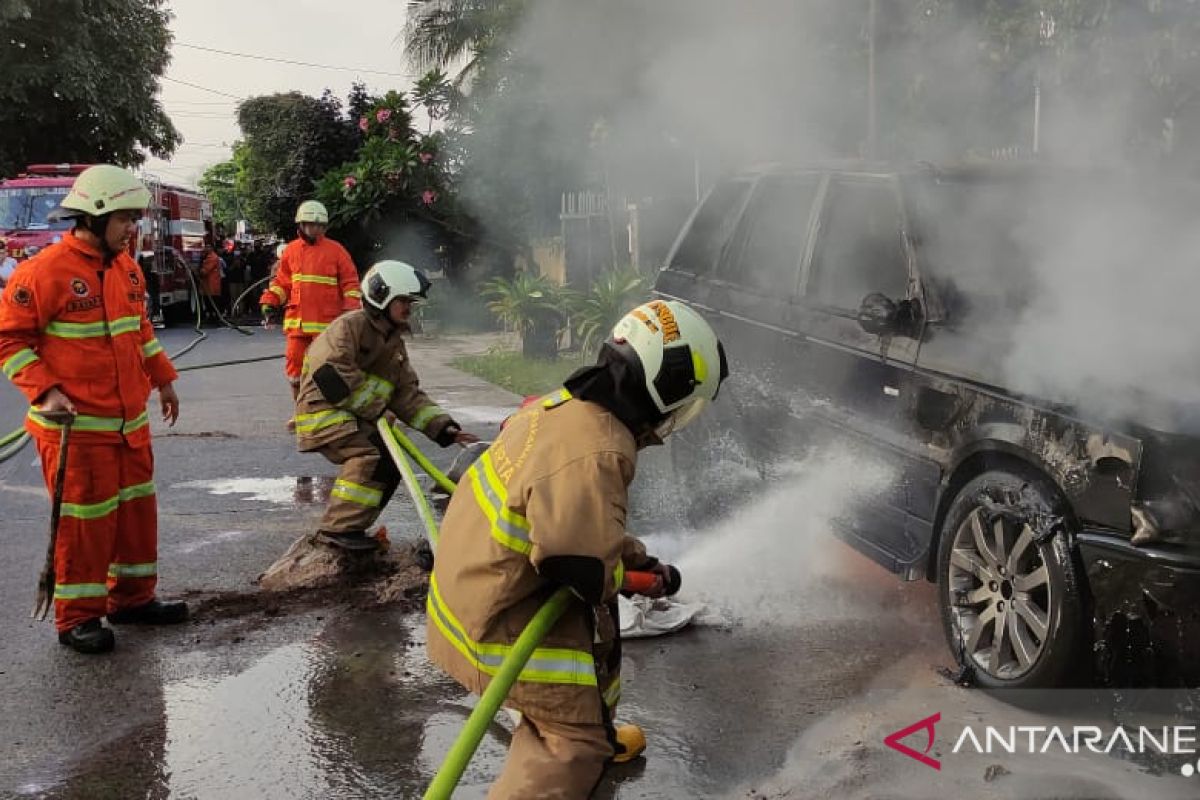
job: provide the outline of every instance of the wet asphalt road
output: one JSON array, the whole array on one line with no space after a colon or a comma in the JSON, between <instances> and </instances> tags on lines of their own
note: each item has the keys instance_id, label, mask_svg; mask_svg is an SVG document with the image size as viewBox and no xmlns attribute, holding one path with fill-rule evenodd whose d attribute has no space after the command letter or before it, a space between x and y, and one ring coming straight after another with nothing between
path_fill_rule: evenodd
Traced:
<instances>
[{"instance_id":1,"label":"wet asphalt road","mask_svg":"<svg viewBox=\"0 0 1200 800\"><path fill-rule=\"evenodd\" d=\"M334 601L198 619L174 629L119 629L117 653L104 657L81 657L56 644L50 623L33 624L27 617L45 547L48 506L31 447L0 468L0 516L6 557L0 560L0 754L0 798L372 798L420 796L469 711L473 700L425 663L423 615L394 607L364 611ZM675 636L626 642L621 718L643 724L650 741L646 759L609 771L596 795L601 798L930 796L943 778L883 747L882 736L927 714L930 693L946 712L975 710L980 698L950 684L936 672L950 663L935 622L934 593L924 584L903 585L824 535L812 540L791 509L739 524L771 528L802 566L763 576L764 553L742 553L738 531L718 526L703 534L680 529L691 494L714 486L680 486L662 449L642 458L631 510L633 520L671 559L685 558L703 536L719 544L692 578L713 588L721 614ZM320 514L322 488L336 471L319 457L297 454L282 425L290 411L280 361L185 373L178 384L184 414L174 430L155 423L156 478L160 508L160 592L199 598L215 592L257 592L252 581ZM467 337L416 341L411 349L425 388L470 428L489 438L518 398L445 366L451 352L484 351L495 341ZM178 366L282 352L278 336L216 331ZM481 798L503 759L510 722L494 723L455 796ZM965 796L1025 797L1017 782L983 782L984 768L970 763L957 779ZM400 493L383 518L394 539L417 535L418 527ZM24 410L20 396L6 383L0 385L0 432L16 427ZM191 339L186 331L165 331L160 336L171 353ZM753 478L731 495L751 502L764 487ZM430 445L427 452L444 464L448 455ZM912 794L891 794L900 785L915 786Z\"/></svg>"}]
</instances>

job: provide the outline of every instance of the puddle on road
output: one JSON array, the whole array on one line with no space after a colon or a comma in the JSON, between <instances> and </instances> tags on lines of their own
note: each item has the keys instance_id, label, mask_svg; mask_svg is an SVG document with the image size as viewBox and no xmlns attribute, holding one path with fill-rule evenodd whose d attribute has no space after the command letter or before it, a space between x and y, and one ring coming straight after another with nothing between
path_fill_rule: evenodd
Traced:
<instances>
[{"instance_id":1,"label":"puddle on road","mask_svg":"<svg viewBox=\"0 0 1200 800\"><path fill-rule=\"evenodd\" d=\"M52 789L38 787L53 797L87 797L232 798L419 797L468 713L452 714L446 700L458 694L455 686L426 663L420 642L424 636L424 616L365 613L338 620L310 641L273 649L249 668L234 675L192 678L168 683L160 691L141 696L138 703L161 706L160 718L126 739L105 746L103 753L81 765L75 777ZM491 741L471 764L484 775L494 775L506 745ZM113 766L137 764L136 770Z\"/></svg>"},{"instance_id":2,"label":"puddle on road","mask_svg":"<svg viewBox=\"0 0 1200 800\"><path fill-rule=\"evenodd\" d=\"M300 505L323 504L327 502L335 480L333 476L306 477L286 477L266 478L250 477L188 481L172 485L171 489L198 489L216 495L245 494L251 500L282 505Z\"/></svg>"}]
</instances>

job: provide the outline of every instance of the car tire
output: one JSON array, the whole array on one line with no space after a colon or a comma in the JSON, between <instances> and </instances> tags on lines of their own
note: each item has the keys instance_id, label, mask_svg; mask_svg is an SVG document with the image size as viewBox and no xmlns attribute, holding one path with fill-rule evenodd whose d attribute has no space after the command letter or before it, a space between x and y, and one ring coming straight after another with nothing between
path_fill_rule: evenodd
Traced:
<instances>
[{"instance_id":1,"label":"car tire","mask_svg":"<svg viewBox=\"0 0 1200 800\"><path fill-rule=\"evenodd\" d=\"M957 494L941 526L937 564L938 600L944 632L953 654L976 684L988 688L1043 688L1063 685L1069 674L1078 674L1083 651L1084 607L1081 572L1071 551L1068 515L1059 493L1044 479L998 470L985 472L967 483Z\"/></svg>"}]
</instances>

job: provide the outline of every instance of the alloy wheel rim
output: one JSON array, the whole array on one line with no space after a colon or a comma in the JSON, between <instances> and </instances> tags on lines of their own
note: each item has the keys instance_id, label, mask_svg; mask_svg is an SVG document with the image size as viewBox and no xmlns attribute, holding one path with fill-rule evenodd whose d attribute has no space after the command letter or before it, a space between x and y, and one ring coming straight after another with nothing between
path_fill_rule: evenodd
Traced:
<instances>
[{"instance_id":1,"label":"alloy wheel rim","mask_svg":"<svg viewBox=\"0 0 1200 800\"><path fill-rule=\"evenodd\" d=\"M1045 557L1027 521L1011 519L1003 514L988 515L984 506L975 508L956 530L949 564L947 586L953 623L962 652L974 666L999 679L1014 680L1026 675L1038 662L1049 643L1052 605L1054 598Z\"/></svg>"}]
</instances>

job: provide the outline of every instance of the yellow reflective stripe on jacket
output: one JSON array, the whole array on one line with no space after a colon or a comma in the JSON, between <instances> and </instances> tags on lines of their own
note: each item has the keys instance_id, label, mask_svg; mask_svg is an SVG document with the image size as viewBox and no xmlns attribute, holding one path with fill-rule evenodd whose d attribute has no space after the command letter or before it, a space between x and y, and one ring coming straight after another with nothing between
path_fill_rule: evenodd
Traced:
<instances>
[{"instance_id":1,"label":"yellow reflective stripe on jacket","mask_svg":"<svg viewBox=\"0 0 1200 800\"><path fill-rule=\"evenodd\" d=\"M136 417L128 421L117 418L100 417L85 415L76 415L72 424L73 430L78 431L130 433L148 425L148 413L144 411ZM31 408L27 415L29 419L40 427L51 430L61 430L62 425L53 421Z\"/></svg>"},{"instance_id":2,"label":"yellow reflective stripe on jacket","mask_svg":"<svg viewBox=\"0 0 1200 800\"><path fill-rule=\"evenodd\" d=\"M83 583L81 584L56 584L54 595L55 600L69 600L85 598L98 598L107 597L108 593L107 585L100 583Z\"/></svg>"},{"instance_id":3,"label":"yellow reflective stripe on jacket","mask_svg":"<svg viewBox=\"0 0 1200 800\"><path fill-rule=\"evenodd\" d=\"M22 369L39 360L39 358L35 352L28 348L23 348L6 360L0 368L4 375L11 380Z\"/></svg>"},{"instance_id":4,"label":"yellow reflective stripe on jacket","mask_svg":"<svg viewBox=\"0 0 1200 800\"><path fill-rule=\"evenodd\" d=\"M427 605L429 617L454 648L475 668L490 676L496 675L504 659L512 648L505 644L479 642L468 636L465 628L450 610L440 595L435 572L431 574ZM593 656L590 652L565 648L536 648L517 679L524 682L596 686L597 681Z\"/></svg>"},{"instance_id":5,"label":"yellow reflective stripe on jacket","mask_svg":"<svg viewBox=\"0 0 1200 800\"><path fill-rule=\"evenodd\" d=\"M507 490L495 472L491 461L490 452L485 452L466 473L477 503L490 522L490 534L499 544L527 556L532 550L532 543L529 537L530 524L526 518L506 506Z\"/></svg>"},{"instance_id":6,"label":"yellow reflective stripe on jacket","mask_svg":"<svg viewBox=\"0 0 1200 800\"><path fill-rule=\"evenodd\" d=\"M309 283L338 286L338 278L318 275L298 274L293 274L292 279L293 283Z\"/></svg>"},{"instance_id":7,"label":"yellow reflective stripe on jacket","mask_svg":"<svg viewBox=\"0 0 1200 800\"><path fill-rule=\"evenodd\" d=\"M61 338L76 339L112 336L141 331L141 316L128 316L109 321L102 320L86 323L78 323L59 321L52 321L45 327L45 333Z\"/></svg>"},{"instance_id":8,"label":"yellow reflective stripe on jacket","mask_svg":"<svg viewBox=\"0 0 1200 800\"><path fill-rule=\"evenodd\" d=\"M77 339L108 336L108 328L106 322L102 320L97 322L87 323L76 323L57 321L50 322L45 329L46 334L62 338Z\"/></svg>"},{"instance_id":9,"label":"yellow reflective stripe on jacket","mask_svg":"<svg viewBox=\"0 0 1200 800\"><path fill-rule=\"evenodd\" d=\"M162 352L164 348L156 338L153 338L142 345L142 353L145 358L150 358Z\"/></svg>"},{"instance_id":10,"label":"yellow reflective stripe on jacket","mask_svg":"<svg viewBox=\"0 0 1200 800\"><path fill-rule=\"evenodd\" d=\"M625 569L622 561L618 561L614 573L614 579L615 589L618 591L622 588Z\"/></svg>"},{"instance_id":11,"label":"yellow reflective stripe on jacket","mask_svg":"<svg viewBox=\"0 0 1200 800\"><path fill-rule=\"evenodd\" d=\"M296 415L296 433L312 433L325 428L346 422L351 422L355 420L354 415L345 411L334 409L328 409L310 413Z\"/></svg>"},{"instance_id":12,"label":"yellow reflective stripe on jacket","mask_svg":"<svg viewBox=\"0 0 1200 800\"><path fill-rule=\"evenodd\" d=\"M155 495L155 486L152 481L120 489L118 494L97 503L87 504L63 503L61 509L61 516L89 520L99 519L116 511L120 503L127 502L136 499Z\"/></svg>"},{"instance_id":13,"label":"yellow reflective stripe on jacket","mask_svg":"<svg viewBox=\"0 0 1200 800\"><path fill-rule=\"evenodd\" d=\"M379 506L382 500L382 491L341 479L337 479L331 492L331 496L360 505L373 508Z\"/></svg>"},{"instance_id":14,"label":"yellow reflective stripe on jacket","mask_svg":"<svg viewBox=\"0 0 1200 800\"><path fill-rule=\"evenodd\" d=\"M157 566L156 562L129 564L113 563L109 565L108 574L109 578L136 577L151 577L157 575Z\"/></svg>"},{"instance_id":15,"label":"yellow reflective stripe on jacket","mask_svg":"<svg viewBox=\"0 0 1200 800\"><path fill-rule=\"evenodd\" d=\"M555 407L571 399L572 395L565 387L544 397L542 401L542 406L547 409Z\"/></svg>"},{"instance_id":16,"label":"yellow reflective stripe on jacket","mask_svg":"<svg viewBox=\"0 0 1200 800\"><path fill-rule=\"evenodd\" d=\"M357 412L369 405L376 399L388 400L394 389L394 384L379 376L367 373L364 382L353 392L351 396L338 405Z\"/></svg>"},{"instance_id":17,"label":"yellow reflective stripe on jacket","mask_svg":"<svg viewBox=\"0 0 1200 800\"><path fill-rule=\"evenodd\" d=\"M619 702L621 695L621 682L619 677L615 677L602 694L603 700L610 710L614 708Z\"/></svg>"},{"instance_id":18,"label":"yellow reflective stripe on jacket","mask_svg":"<svg viewBox=\"0 0 1200 800\"><path fill-rule=\"evenodd\" d=\"M409 425L416 430L423 430L427 424L437 417L446 413L443 409L436 405L429 405L421 408L414 415Z\"/></svg>"},{"instance_id":19,"label":"yellow reflective stripe on jacket","mask_svg":"<svg viewBox=\"0 0 1200 800\"><path fill-rule=\"evenodd\" d=\"M284 321L283 329L286 331L293 331L298 330L304 333L309 333L318 334L328 329L329 323L317 322L311 322L293 318Z\"/></svg>"},{"instance_id":20,"label":"yellow reflective stripe on jacket","mask_svg":"<svg viewBox=\"0 0 1200 800\"><path fill-rule=\"evenodd\" d=\"M278 285L273 284L269 286L268 290L279 298L281 302L286 302L287 298L286 292Z\"/></svg>"},{"instance_id":21,"label":"yellow reflective stripe on jacket","mask_svg":"<svg viewBox=\"0 0 1200 800\"><path fill-rule=\"evenodd\" d=\"M344 292L344 296L352 298L361 299L362 295L359 290L351 289Z\"/></svg>"},{"instance_id":22,"label":"yellow reflective stripe on jacket","mask_svg":"<svg viewBox=\"0 0 1200 800\"><path fill-rule=\"evenodd\" d=\"M128 316L113 320L108 323L108 328L110 336L116 336L121 334L139 332L141 328L141 316Z\"/></svg>"}]
</instances>

